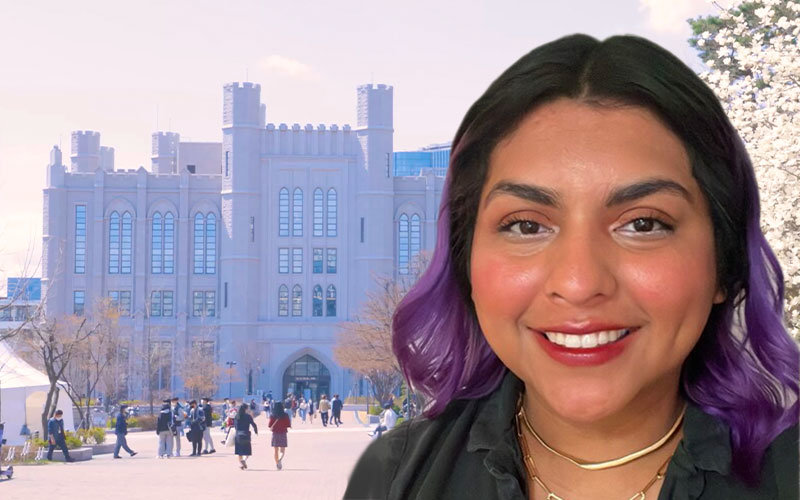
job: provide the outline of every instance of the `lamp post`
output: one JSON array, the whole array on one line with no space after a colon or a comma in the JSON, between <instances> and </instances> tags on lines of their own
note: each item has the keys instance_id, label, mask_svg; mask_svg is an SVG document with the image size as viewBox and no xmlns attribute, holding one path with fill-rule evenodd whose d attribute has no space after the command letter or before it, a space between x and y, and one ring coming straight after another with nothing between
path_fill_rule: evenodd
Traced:
<instances>
[{"instance_id":1,"label":"lamp post","mask_svg":"<svg viewBox=\"0 0 800 500\"><path fill-rule=\"evenodd\" d=\"M231 398L232 376L232 367L238 364L237 363L236 361L228 361L225 363L228 367L229 373L229 398Z\"/></svg>"}]
</instances>

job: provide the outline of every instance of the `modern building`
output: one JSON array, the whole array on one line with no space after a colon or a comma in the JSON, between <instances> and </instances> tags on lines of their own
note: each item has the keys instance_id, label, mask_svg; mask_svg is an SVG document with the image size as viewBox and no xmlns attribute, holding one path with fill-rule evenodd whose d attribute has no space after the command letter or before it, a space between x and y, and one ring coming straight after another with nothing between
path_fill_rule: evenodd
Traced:
<instances>
[{"instance_id":1,"label":"modern building","mask_svg":"<svg viewBox=\"0 0 800 500\"><path fill-rule=\"evenodd\" d=\"M110 297L124 315L123 323L131 330L129 397L141 397L146 378L135 352L158 352L158 373L149 375L161 391L181 394L184 388L185 356L192 348L205 350L208 362L233 369L220 376L218 395L239 395L269 389L275 396L289 392L346 395L366 391L362 380L333 361L337 324L357 316L369 290L376 286L373 274L396 277L410 273L415 254L433 249L444 171L433 164L406 177L393 170L393 88L383 84L357 87L357 125L306 126L267 123L260 85L247 82L226 84L223 89L221 142L209 143L183 142L175 131L153 133L151 168L115 169L113 148L101 146L98 131L73 131L69 166L65 166L59 148L51 150L44 199L43 262L42 288L47 314L82 314L97 298Z\"/></svg>"},{"instance_id":2,"label":"modern building","mask_svg":"<svg viewBox=\"0 0 800 500\"><path fill-rule=\"evenodd\" d=\"M451 143L440 143L427 146L417 151L407 151L397 152L393 153L394 169L393 167L394 176L417 176L422 175L422 170L428 168L433 169L435 175L443 177L445 176L449 163Z\"/></svg>"}]
</instances>

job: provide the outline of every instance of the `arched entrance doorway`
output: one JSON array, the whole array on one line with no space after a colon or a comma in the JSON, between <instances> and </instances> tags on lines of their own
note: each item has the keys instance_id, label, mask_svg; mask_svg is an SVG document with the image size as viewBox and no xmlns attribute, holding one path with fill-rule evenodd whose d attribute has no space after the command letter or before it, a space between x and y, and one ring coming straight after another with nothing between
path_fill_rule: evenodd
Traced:
<instances>
[{"instance_id":1,"label":"arched entrance doorway","mask_svg":"<svg viewBox=\"0 0 800 500\"><path fill-rule=\"evenodd\" d=\"M306 354L287 367L283 377L283 393L281 397L285 396L289 393L293 393L299 397L310 398L317 402L322 394L327 394L330 400L330 373L323 363L311 355Z\"/></svg>"}]
</instances>

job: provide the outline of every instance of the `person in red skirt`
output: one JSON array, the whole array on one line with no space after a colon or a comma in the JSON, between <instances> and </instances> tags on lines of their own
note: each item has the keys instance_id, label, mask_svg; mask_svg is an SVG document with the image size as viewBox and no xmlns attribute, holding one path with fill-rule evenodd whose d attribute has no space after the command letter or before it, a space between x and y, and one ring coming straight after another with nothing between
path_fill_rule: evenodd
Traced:
<instances>
[{"instance_id":1,"label":"person in red skirt","mask_svg":"<svg viewBox=\"0 0 800 500\"><path fill-rule=\"evenodd\" d=\"M283 403L276 402L271 416L269 420L269 427L272 431L272 439L271 444L274 449L274 457L278 471L282 469L282 461L285 455L285 450L288 445L287 440L288 428L291 428L291 421L288 415L284 409Z\"/></svg>"}]
</instances>

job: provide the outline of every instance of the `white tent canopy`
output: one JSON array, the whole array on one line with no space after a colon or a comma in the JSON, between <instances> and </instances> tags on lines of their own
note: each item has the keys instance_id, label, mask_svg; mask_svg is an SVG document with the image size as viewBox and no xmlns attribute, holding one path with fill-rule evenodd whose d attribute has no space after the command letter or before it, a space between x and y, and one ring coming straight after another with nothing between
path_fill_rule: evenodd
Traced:
<instances>
[{"instance_id":1,"label":"white tent canopy","mask_svg":"<svg viewBox=\"0 0 800 500\"><path fill-rule=\"evenodd\" d=\"M49 387L49 380L47 376L33 367L14 353L6 342L0 342L0 422L5 422L4 437L9 445L19 445L24 443L26 437L20 434L24 423L32 433L38 431L42 434L41 416ZM65 429L69 430L74 429L72 405L68 397L62 389L59 393L56 407L62 409Z\"/></svg>"}]
</instances>

